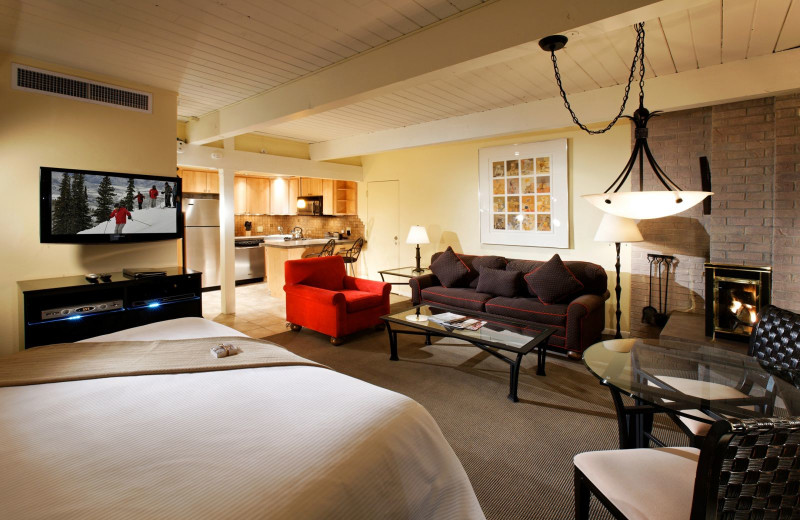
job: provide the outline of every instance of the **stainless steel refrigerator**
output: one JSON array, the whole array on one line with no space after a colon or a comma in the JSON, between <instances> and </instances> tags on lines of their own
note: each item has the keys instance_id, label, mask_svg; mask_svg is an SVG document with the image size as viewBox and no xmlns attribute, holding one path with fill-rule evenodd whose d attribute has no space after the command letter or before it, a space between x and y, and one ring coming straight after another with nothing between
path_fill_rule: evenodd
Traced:
<instances>
[{"instance_id":1,"label":"stainless steel refrigerator","mask_svg":"<svg viewBox=\"0 0 800 520\"><path fill-rule=\"evenodd\" d=\"M186 209L185 218L185 260L187 268L202 272L202 287L218 287L220 283L220 238L219 199L188 199L184 201Z\"/></svg>"}]
</instances>

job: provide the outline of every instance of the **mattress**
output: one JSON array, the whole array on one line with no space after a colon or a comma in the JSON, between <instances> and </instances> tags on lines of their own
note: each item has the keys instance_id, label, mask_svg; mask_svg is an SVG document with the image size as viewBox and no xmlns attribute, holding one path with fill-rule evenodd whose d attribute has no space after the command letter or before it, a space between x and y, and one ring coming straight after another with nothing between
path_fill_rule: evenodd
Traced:
<instances>
[{"instance_id":1,"label":"mattress","mask_svg":"<svg viewBox=\"0 0 800 520\"><path fill-rule=\"evenodd\" d=\"M136 518L413 519L479 519L484 517L465 472L432 417L417 403L407 397L324 368L307 366L283 366L209 372L131 376L0 388L0 518ZM243 335L217 323L196 318L184 318L131 329L85 341L176 339Z\"/></svg>"}]
</instances>

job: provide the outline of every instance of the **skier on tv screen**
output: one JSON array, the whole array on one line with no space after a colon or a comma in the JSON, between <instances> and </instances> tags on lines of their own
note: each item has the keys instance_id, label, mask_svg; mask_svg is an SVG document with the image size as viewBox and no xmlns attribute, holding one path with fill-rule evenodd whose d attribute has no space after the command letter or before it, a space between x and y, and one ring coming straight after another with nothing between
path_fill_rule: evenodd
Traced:
<instances>
[{"instance_id":1,"label":"skier on tv screen","mask_svg":"<svg viewBox=\"0 0 800 520\"><path fill-rule=\"evenodd\" d=\"M144 196L141 192L137 192L137 196L136 194L135 199L137 201L139 210L143 210L142 205L145 197Z\"/></svg>"},{"instance_id":2,"label":"skier on tv screen","mask_svg":"<svg viewBox=\"0 0 800 520\"><path fill-rule=\"evenodd\" d=\"M154 184L150 190L149 189L150 204L150 208L156 208L157 206L157 199L159 192L155 185Z\"/></svg>"},{"instance_id":3,"label":"skier on tv screen","mask_svg":"<svg viewBox=\"0 0 800 520\"><path fill-rule=\"evenodd\" d=\"M112 212L109 218L115 218L116 225L115 227L114 234L121 234L122 230L127 222L127 218L131 218L133 220L131 214L125 206L115 202L114 206L115 208Z\"/></svg>"}]
</instances>

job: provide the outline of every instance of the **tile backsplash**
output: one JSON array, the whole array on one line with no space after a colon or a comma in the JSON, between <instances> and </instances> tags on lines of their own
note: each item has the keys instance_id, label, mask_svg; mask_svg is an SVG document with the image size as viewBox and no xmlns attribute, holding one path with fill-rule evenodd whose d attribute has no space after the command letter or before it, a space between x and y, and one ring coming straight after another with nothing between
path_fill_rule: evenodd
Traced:
<instances>
[{"instance_id":1,"label":"tile backsplash","mask_svg":"<svg viewBox=\"0 0 800 520\"><path fill-rule=\"evenodd\" d=\"M327 232L338 232L351 228L351 237L358 238L364 236L364 224L357 215L331 216L290 216L254 215L235 215L235 236L246 236L244 224L246 220L252 222L251 235L262 235L279 234L278 227L282 227L284 233L289 234L294 226L302 226L304 236L310 238L323 238ZM263 231L258 231L259 226L263 227Z\"/></svg>"}]
</instances>

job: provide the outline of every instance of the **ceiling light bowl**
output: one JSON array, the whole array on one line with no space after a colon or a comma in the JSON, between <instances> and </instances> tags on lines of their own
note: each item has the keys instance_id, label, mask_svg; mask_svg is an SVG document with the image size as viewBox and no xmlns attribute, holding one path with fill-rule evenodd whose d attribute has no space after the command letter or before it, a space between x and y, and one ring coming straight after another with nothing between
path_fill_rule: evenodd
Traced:
<instances>
[{"instance_id":1,"label":"ceiling light bowl","mask_svg":"<svg viewBox=\"0 0 800 520\"><path fill-rule=\"evenodd\" d=\"M706 197L714 194L712 192L694 191L666 191L623 192L583 195L582 197L597 208L607 213L626 218L638 220L660 218L677 214L690 208L702 201Z\"/></svg>"}]
</instances>

